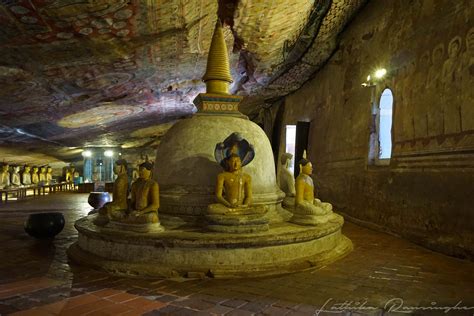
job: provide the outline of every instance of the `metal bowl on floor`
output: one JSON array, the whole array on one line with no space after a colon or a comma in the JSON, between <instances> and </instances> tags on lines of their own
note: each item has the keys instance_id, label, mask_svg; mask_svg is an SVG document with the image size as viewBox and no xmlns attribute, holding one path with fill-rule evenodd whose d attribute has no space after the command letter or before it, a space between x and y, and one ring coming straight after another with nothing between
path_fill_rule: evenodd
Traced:
<instances>
[{"instance_id":1,"label":"metal bowl on floor","mask_svg":"<svg viewBox=\"0 0 474 316\"><path fill-rule=\"evenodd\" d=\"M94 209L98 209L104 206L106 203L111 201L110 193L106 192L92 192L89 194L88 201L89 205L91 205Z\"/></svg>"},{"instance_id":2,"label":"metal bowl on floor","mask_svg":"<svg viewBox=\"0 0 474 316\"><path fill-rule=\"evenodd\" d=\"M41 239L48 238L53 238L63 230L65 223L63 214L59 212L49 212L47 213L40 213L30 214L24 225L24 229L26 233L33 237Z\"/></svg>"}]
</instances>

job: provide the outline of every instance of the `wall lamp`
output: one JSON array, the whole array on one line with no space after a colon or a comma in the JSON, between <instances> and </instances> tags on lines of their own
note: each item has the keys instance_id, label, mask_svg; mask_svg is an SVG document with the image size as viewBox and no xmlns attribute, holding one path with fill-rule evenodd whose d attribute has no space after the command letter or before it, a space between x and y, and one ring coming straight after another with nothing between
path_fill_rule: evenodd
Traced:
<instances>
[{"instance_id":1,"label":"wall lamp","mask_svg":"<svg viewBox=\"0 0 474 316\"><path fill-rule=\"evenodd\" d=\"M364 87L371 87L376 85L377 81L381 79L387 74L387 70L384 68L380 68L382 69L377 69L373 74L372 76L370 75L367 76L366 82L362 83L361 85Z\"/></svg>"}]
</instances>

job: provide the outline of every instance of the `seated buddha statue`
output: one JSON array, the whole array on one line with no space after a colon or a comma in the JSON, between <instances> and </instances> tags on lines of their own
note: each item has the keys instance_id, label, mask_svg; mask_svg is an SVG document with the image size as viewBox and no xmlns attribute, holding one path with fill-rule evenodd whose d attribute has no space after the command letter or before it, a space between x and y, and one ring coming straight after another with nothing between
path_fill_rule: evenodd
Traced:
<instances>
[{"instance_id":1,"label":"seated buddha statue","mask_svg":"<svg viewBox=\"0 0 474 316\"><path fill-rule=\"evenodd\" d=\"M21 181L23 185L28 186L32 184L30 170L31 170L30 166L26 165L25 165L23 170L22 177Z\"/></svg>"},{"instance_id":2,"label":"seated buddha statue","mask_svg":"<svg viewBox=\"0 0 474 316\"><path fill-rule=\"evenodd\" d=\"M217 179L215 195L218 203L209 205L208 209L208 213L215 214L238 213L243 211L249 207L252 198L251 181L251 177L242 171L242 163L240 157L236 154L231 154L226 160L226 170L218 175Z\"/></svg>"},{"instance_id":3,"label":"seated buddha statue","mask_svg":"<svg viewBox=\"0 0 474 316\"><path fill-rule=\"evenodd\" d=\"M42 166L40 169L39 178L39 183L42 185L46 184L46 166Z\"/></svg>"},{"instance_id":4,"label":"seated buddha statue","mask_svg":"<svg viewBox=\"0 0 474 316\"><path fill-rule=\"evenodd\" d=\"M290 153L285 153L281 155L280 162L281 162L280 171L278 178L278 183L281 190L285 193L285 197L283 201L283 207L292 209L294 207L295 199L295 180L293 174L289 169L293 155Z\"/></svg>"},{"instance_id":5,"label":"seated buddha statue","mask_svg":"<svg viewBox=\"0 0 474 316\"><path fill-rule=\"evenodd\" d=\"M19 171L20 171L20 167L18 166L14 166L13 169L13 171L11 175L11 186L15 186L16 187L21 186L21 181Z\"/></svg>"},{"instance_id":6,"label":"seated buddha statue","mask_svg":"<svg viewBox=\"0 0 474 316\"><path fill-rule=\"evenodd\" d=\"M32 184L37 185L39 184L39 176L38 174L39 168L35 166L34 165L33 170L31 174L31 180Z\"/></svg>"},{"instance_id":7,"label":"seated buddha statue","mask_svg":"<svg viewBox=\"0 0 474 316\"><path fill-rule=\"evenodd\" d=\"M222 143L217 144L215 152L216 161L225 169L217 177L215 192L216 203L208 205L206 218L208 219L209 224L208 228L215 231L230 232L248 232L260 230L268 230L268 221L262 217L266 213L267 208L263 206L252 205L252 187L251 176L243 171L242 167L252 161L255 154L252 146L237 133L233 133Z\"/></svg>"},{"instance_id":8,"label":"seated buddha statue","mask_svg":"<svg viewBox=\"0 0 474 316\"><path fill-rule=\"evenodd\" d=\"M112 219L120 220L126 217L128 208L128 186L127 163L125 159L120 159L115 162L114 167L114 172L117 176L113 188L113 201L105 204L98 212L99 213L94 222L97 225L105 225Z\"/></svg>"},{"instance_id":9,"label":"seated buddha statue","mask_svg":"<svg viewBox=\"0 0 474 316\"><path fill-rule=\"evenodd\" d=\"M73 182L75 177L76 178L79 177L79 173L76 171L74 166L72 164L69 169L68 169L66 173L66 177L65 181L68 182Z\"/></svg>"},{"instance_id":10,"label":"seated buddha statue","mask_svg":"<svg viewBox=\"0 0 474 316\"><path fill-rule=\"evenodd\" d=\"M47 166L46 175L46 183L48 184L52 184L53 180L52 172L53 170L51 166Z\"/></svg>"},{"instance_id":11,"label":"seated buddha statue","mask_svg":"<svg viewBox=\"0 0 474 316\"><path fill-rule=\"evenodd\" d=\"M290 221L298 224L307 225L313 225L326 223L332 215L332 205L329 203L324 203L322 202L314 196L314 185L311 176L313 170L312 163L305 158L306 154L304 154L302 159L299 164L300 166L300 173L296 179L296 189L295 204L293 212L294 214Z\"/></svg>"},{"instance_id":12,"label":"seated buddha statue","mask_svg":"<svg viewBox=\"0 0 474 316\"><path fill-rule=\"evenodd\" d=\"M2 168L2 172L0 176L0 189L7 188L10 186L10 181L9 164L7 163L3 163Z\"/></svg>"},{"instance_id":13,"label":"seated buddha statue","mask_svg":"<svg viewBox=\"0 0 474 316\"><path fill-rule=\"evenodd\" d=\"M149 162L144 162L139 167L139 178L131 185L131 199L127 214L128 215L123 218L119 222L137 224L159 224L158 212L159 206L159 187L157 182L151 178L153 164Z\"/></svg>"}]
</instances>

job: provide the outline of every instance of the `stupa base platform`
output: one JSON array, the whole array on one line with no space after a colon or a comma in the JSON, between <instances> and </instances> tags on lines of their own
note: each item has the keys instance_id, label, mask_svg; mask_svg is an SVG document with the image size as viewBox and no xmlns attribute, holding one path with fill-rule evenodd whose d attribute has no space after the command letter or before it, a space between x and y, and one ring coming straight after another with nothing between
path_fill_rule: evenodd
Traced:
<instances>
[{"instance_id":1,"label":"stupa base platform","mask_svg":"<svg viewBox=\"0 0 474 316\"><path fill-rule=\"evenodd\" d=\"M289 273L323 266L340 258L352 250L352 242L341 233L343 218L336 214L327 223L316 226L302 226L287 222L271 224L268 231L253 233L242 233L236 234L211 232L195 227L165 227L165 231L142 233L97 226L92 223L97 215L93 214L76 221L75 226L79 233L78 241L68 249L68 256L72 261L119 275L147 277L203 277L226 278L256 277Z\"/></svg>"}]
</instances>

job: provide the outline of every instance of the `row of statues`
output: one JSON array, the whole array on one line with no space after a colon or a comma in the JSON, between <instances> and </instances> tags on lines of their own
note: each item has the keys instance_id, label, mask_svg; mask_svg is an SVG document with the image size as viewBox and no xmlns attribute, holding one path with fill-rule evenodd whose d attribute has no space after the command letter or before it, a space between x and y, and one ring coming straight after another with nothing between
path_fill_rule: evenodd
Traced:
<instances>
[{"instance_id":1,"label":"row of statues","mask_svg":"<svg viewBox=\"0 0 474 316\"><path fill-rule=\"evenodd\" d=\"M229 233L263 231L268 230L268 221L264 216L267 211L266 205L252 205L252 180L250 175L243 172L242 168L253 160L255 153L253 146L238 133L233 133L223 142L216 145L214 155L217 163L224 169L217 177L215 191L215 203L208 205L206 217L209 230ZM147 161L139 165L139 177L133 182L129 191L127 171L127 162L121 158L115 162L114 172L117 176L113 191L113 201L106 204L99 211L94 223L100 226L104 226L110 223L115 223L139 225L159 225L158 210L160 205L159 198L159 184L151 177L153 164ZM313 181L311 175L313 170L311 162L304 157L299 163L301 172L295 180L288 167L293 155L286 153L281 158L282 168L279 178L279 183L286 196L283 202L283 207L292 212L291 222L301 225L317 225L325 223L329 220L332 214L332 206L315 198Z\"/></svg>"},{"instance_id":2,"label":"row of statues","mask_svg":"<svg viewBox=\"0 0 474 316\"><path fill-rule=\"evenodd\" d=\"M12 188L16 187L34 185L47 184L52 183L53 179L52 172L53 172L52 167L48 166L44 166L40 167L35 166L32 168L27 165L24 166L22 171L20 173L20 166L12 166L12 171L10 174L10 167L8 163L3 163L2 168L2 172L0 178L0 189Z\"/></svg>"}]
</instances>

